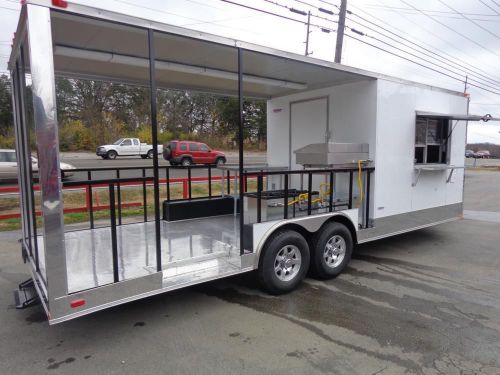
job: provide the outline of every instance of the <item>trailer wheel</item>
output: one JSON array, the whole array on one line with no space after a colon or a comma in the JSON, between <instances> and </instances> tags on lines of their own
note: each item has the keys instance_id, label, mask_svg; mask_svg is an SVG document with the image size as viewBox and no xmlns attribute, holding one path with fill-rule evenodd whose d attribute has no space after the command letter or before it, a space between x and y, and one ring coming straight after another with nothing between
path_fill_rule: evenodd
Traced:
<instances>
[{"instance_id":1,"label":"trailer wheel","mask_svg":"<svg viewBox=\"0 0 500 375\"><path fill-rule=\"evenodd\" d=\"M111 159L112 160L116 159L117 155L117 152L113 150L111 150L107 152L107 159Z\"/></svg>"},{"instance_id":2,"label":"trailer wheel","mask_svg":"<svg viewBox=\"0 0 500 375\"><path fill-rule=\"evenodd\" d=\"M154 151L153 150L149 150L147 153L147 158L152 159L153 159L154 155Z\"/></svg>"},{"instance_id":3,"label":"trailer wheel","mask_svg":"<svg viewBox=\"0 0 500 375\"><path fill-rule=\"evenodd\" d=\"M351 259L353 247L353 240L350 232L345 225L335 222L331 222L322 227L320 230L313 235L311 243L312 252L311 267L312 273L319 278L326 279L335 277L343 271Z\"/></svg>"},{"instance_id":4,"label":"trailer wheel","mask_svg":"<svg viewBox=\"0 0 500 375\"><path fill-rule=\"evenodd\" d=\"M305 276L309 267L310 256L308 243L301 234L292 230L284 230L276 233L269 239L262 251L263 252L260 258L259 267L257 271L259 281L262 287L268 292L275 295L289 292L296 288Z\"/></svg>"}]
</instances>

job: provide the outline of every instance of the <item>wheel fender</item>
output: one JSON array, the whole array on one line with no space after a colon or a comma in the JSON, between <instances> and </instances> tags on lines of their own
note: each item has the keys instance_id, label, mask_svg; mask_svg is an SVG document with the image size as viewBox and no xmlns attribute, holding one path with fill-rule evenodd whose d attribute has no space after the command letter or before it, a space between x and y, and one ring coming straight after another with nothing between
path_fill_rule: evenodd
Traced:
<instances>
[{"instance_id":1,"label":"wheel fender","mask_svg":"<svg viewBox=\"0 0 500 375\"><path fill-rule=\"evenodd\" d=\"M253 250L255 254L254 263L254 268L257 269L259 265L260 257L263 249L267 241L273 233L280 229L286 228L295 230L302 234L311 234L317 231L326 223L330 221L338 221L347 226L349 230L353 233L353 241L356 242L356 236L357 220L352 220L356 217L353 215L349 215L343 212L334 212L291 219L286 219L275 221L256 224L255 223L253 231L254 239L254 248ZM255 241L255 237L260 237L256 243ZM355 209L356 213L357 216L357 209Z\"/></svg>"}]
</instances>

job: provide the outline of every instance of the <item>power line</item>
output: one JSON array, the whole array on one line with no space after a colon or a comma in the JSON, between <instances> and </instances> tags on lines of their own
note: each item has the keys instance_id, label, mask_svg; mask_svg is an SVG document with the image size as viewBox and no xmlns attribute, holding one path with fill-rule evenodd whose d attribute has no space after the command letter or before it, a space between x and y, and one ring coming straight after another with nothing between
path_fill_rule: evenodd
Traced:
<instances>
[{"instance_id":1,"label":"power line","mask_svg":"<svg viewBox=\"0 0 500 375\"><path fill-rule=\"evenodd\" d=\"M348 34L345 35L352 39L360 42L367 45L385 52L394 56L405 60L435 72L439 73L459 82L463 82L461 79L457 78L439 70L425 65L415 61L403 56L399 55L396 53L385 49L370 43L358 38L352 36ZM500 95L500 92L495 92L472 83L469 83L469 85L491 93L498 95Z\"/></svg>"},{"instance_id":2,"label":"power line","mask_svg":"<svg viewBox=\"0 0 500 375\"><path fill-rule=\"evenodd\" d=\"M455 30L444 23L438 20L433 16L424 13L417 8L403 0L399 0L399 1L408 6L418 11L423 14L427 17L438 23L446 28L459 35L463 38L469 41L492 54L498 57L500 57L498 54L487 48L481 44L472 39L465 35Z\"/></svg>"},{"instance_id":3,"label":"power line","mask_svg":"<svg viewBox=\"0 0 500 375\"><path fill-rule=\"evenodd\" d=\"M442 0L438 0L439 2L456 13L457 14L461 16L465 19L472 23L483 30L487 32L491 35L498 39L500 39L500 37L496 34L492 32L478 23L467 16L459 12L455 9L447 4L443 1Z\"/></svg>"},{"instance_id":4,"label":"power line","mask_svg":"<svg viewBox=\"0 0 500 375\"><path fill-rule=\"evenodd\" d=\"M481 79L485 79L491 83L500 84L500 81L493 79L489 76L478 72L480 69L473 68L470 64L458 58L458 60L470 66L468 67L452 60L457 58L449 55L444 52L438 53L427 48L397 33L391 31L377 23L372 22L354 12L349 12L353 15L368 23L373 25L398 38L412 45L417 47L426 52L417 51L418 52L430 57L429 53L438 57L442 61L459 67L463 72ZM359 22L352 18L348 17L350 21L376 32L391 40L396 41L396 39L386 35L379 31L377 31L370 27ZM397 42L410 48L407 44L399 41ZM382 20L374 16L370 15L370 16L383 22ZM442 55L447 55L451 57L451 59Z\"/></svg>"},{"instance_id":5,"label":"power line","mask_svg":"<svg viewBox=\"0 0 500 375\"><path fill-rule=\"evenodd\" d=\"M400 48L378 38L367 34L360 31L352 28L348 26L345 26L353 32L361 36L365 36L373 39L380 43L416 58L426 62L434 66L450 71L449 67L438 64L430 60L421 57L411 52L406 51ZM479 81L475 79L469 78L469 81L473 81L484 86L494 90L500 90L500 86L492 86L484 82ZM462 75L453 70L453 74L456 74L460 76ZM454 77L462 82L464 81L460 78Z\"/></svg>"},{"instance_id":6,"label":"power line","mask_svg":"<svg viewBox=\"0 0 500 375\"><path fill-rule=\"evenodd\" d=\"M405 38L398 34L392 32L379 25L372 22L360 16L350 12L352 14L362 19L366 22L373 24L378 27L407 42L427 52L418 51L414 48L410 46L406 43L404 43L373 28L365 25L351 18L348 18L350 21L367 28L391 40L415 51L428 57L435 58L435 56L439 57L440 62L454 65L459 67L454 67L455 71L453 72L456 74L461 74L456 71L458 70L468 75L479 78L473 80L479 83L478 79L491 83L489 84L482 82L481 83L491 88L494 87L489 85L491 84L495 85L500 84L500 82L479 73L471 73L468 68L449 59L440 55L439 54L424 47ZM442 67L444 67L440 65L424 59L426 61L432 64ZM318 9L315 5L309 4L312 7ZM371 37L370 34L366 36ZM302 2L301 0L296 0ZM384 43L383 41L380 42Z\"/></svg>"},{"instance_id":7,"label":"power line","mask_svg":"<svg viewBox=\"0 0 500 375\"><path fill-rule=\"evenodd\" d=\"M456 56L451 55L443 50L439 50L439 53L442 55L448 56L452 61L457 60L464 64L471 71L473 71L479 75L488 78L481 73L483 73L489 76L491 74L484 70L472 65L463 59ZM378 27L383 29L398 37L403 38L398 34L391 31L383 27L378 23L370 21L356 13L350 12L355 16ZM435 33L431 35L435 38L440 40L448 46L460 53L463 51ZM394 10L393 12L399 14L409 22L426 32L429 33L427 29L422 27L420 24L415 22L398 11ZM351 6L353 7L374 19L388 26L386 22L382 19L355 6ZM416 40L424 45L430 47L428 48L437 49L424 41L415 37L412 37ZM407 33L391 24L391 28L403 34ZM463 65L456 63L454 63L463 67ZM409 40L408 40L410 43L415 43Z\"/></svg>"},{"instance_id":8,"label":"power line","mask_svg":"<svg viewBox=\"0 0 500 375\"><path fill-rule=\"evenodd\" d=\"M397 10L413 11L414 12L412 9L403 7L390 6L388 5L369 4L365 6L367 7L380 8L384 9ZM449 15L456 14L455 12L443 11L436 10L420 9L422 12L429 13L447 14ZM463 13L464 15L471 16L493 17L498 17L498 15L487 14L483 13Z\"/></svg>"},{"instance_id":9,"label":"power line","mask_svg":"<svg viewBox=\"0 0 500 375\"><path fill-rule=\"evenodd\" d=\"M500 13L489 5L487 4L482 0L477 0L481 3L487 7L498 15L500 15Z\"/></svg>"}]
</instances>

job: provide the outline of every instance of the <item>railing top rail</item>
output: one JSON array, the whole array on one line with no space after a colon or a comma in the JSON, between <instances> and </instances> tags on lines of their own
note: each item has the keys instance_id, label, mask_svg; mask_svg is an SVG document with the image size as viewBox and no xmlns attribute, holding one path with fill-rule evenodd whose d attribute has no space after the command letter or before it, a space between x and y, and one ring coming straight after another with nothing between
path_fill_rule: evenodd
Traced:
<instances>
[{"instance_id":1,"label":"railing top rail","mask_svg":"<svg viewBox=\"0 0 500 375\"><path fill-rule=\"evenodd\" d=\"M90 180L86 180L72 181L63 182L63 187L69 187L87 185L97 185L114 184L132 182L136 182L151 181L155 178L151 177L136 177L132 178L109 179Z\"/></svg>"},{"instance_id":2,"label":"railing top rail","mask_svg":"<svg viewBox=\"0 0 500 375\"><path fill-rule=\"evenodd\" d=\"M253 171L249 172L245 171L243 174L248 176L263 175L280 175L303 174L317 174L335 172L356 172L360 169L356 168L325 168L323 169L310 169L292 170L270 171ZM362 167L360 171L366 171L371 172L376 169L373 167Z\"/></svg>"},{"instance_id":3,"label":"railing top rail","mask_svg":"<svg viewBox=\"0 0 500 375\"><path fill-rule=\"evenodd\" d=\"M152 165L145 166L129 166L105 167L79 168L71 169L71 172L77 172L112 171L121 170L119 171L126 170L141 170L143 169L150 170L154 169ZM190 168L193 169L206 169L210 168L214 169L217 167L214 165L192 165L188 167L180 166L165 165L163 166L159 166L159 169L165 168L172 169L186 170Z\"/></svg>"}]
</instances>

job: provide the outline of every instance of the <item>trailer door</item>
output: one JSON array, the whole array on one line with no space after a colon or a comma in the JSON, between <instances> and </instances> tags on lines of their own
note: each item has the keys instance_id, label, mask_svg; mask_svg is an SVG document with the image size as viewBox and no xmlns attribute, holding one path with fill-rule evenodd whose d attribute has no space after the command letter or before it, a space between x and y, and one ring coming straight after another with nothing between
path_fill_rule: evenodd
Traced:
<instances>
[{"instance_id":1,"label":"trailer door","mask_svg":"<svg viewBox=\"0 0 500 375\"><path fill-rule=\"evenodd\" d=\"M296 164L296 158L294 151L309 144L316 143L320 143L328 141L328 96L293 102L290 105L290 145L289 168L292 169L302 168L302 166Z\"/></svg>"}]
</instances>

